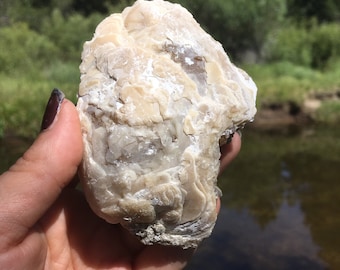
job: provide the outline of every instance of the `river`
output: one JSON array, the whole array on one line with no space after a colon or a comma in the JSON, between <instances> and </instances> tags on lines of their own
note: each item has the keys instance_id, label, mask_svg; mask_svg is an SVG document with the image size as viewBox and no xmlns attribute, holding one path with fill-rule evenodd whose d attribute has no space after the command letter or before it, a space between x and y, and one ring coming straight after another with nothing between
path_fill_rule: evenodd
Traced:
<instances>
[{"instance_id":1,"label":"river","mask_svg":"<svg viewBox=\"0 0 340 270\"><path fill-rule=\"evenodd\" d=\"M326 269L340 269L340 176L340 130L335 127L310 126L302 128L297 127L280 129L255 130L247 127L243 132L241 153L219 178L219 185L223 192L221 211L212 236L204 241L185 270L215 269L248 270L282 269L286 270L303 269L313 270ZM5 170L30 144L29 140L8 139L0 142L1 171Z\"/></svg>"},{"instance_id":2,"label":"river","mask_svg":"<svg viewBox=\"0 0 340 270\"><path fill-rule=\"evenodd\" d=\"M328 269L340 269L340 176L340 131L335 127L320 127L310 126L303 129L297 127L262 131L249 129L244 130L242 138L243 143L240 154L219 179L219 185L223 192L221 211L212 236L203 242L186 269L191 270L210 269L253 270L280 269L284 270L305 269L311 270Z\"/></svg>"}]
</instances>

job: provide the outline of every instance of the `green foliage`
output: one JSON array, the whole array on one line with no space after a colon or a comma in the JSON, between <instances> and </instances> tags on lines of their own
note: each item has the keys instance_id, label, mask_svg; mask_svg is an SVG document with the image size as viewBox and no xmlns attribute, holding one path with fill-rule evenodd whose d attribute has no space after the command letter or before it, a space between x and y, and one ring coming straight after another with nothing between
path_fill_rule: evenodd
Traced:
<instances>
[{"instance_id":1,"label":"green foliage","mask_svg":"<svg viewBox=\"0 0 340 270\"><path fill-rule=\"evenodd\" d=\"M11 26L0 28L0 72L17 74L17 76L22 76L23 72L31 73L33 69L39 69L46 65L50 64L54 60L56 55L58 52L58 48L50 41L46 37L39 34L34 31L29 29L25 23L18 23Z\"/></svg>"},{"instance_id":2,"label":"green foliage","mask_svg":"<svg viewBox=\"0 0 340 270\"><path fill-rule=\"evenodd\" d=\"M97 12L119 12L126 6L132 4L133 0L88 1L80 0L0 0L0 137L9 131L26 136L33 136L38 132L42 113L51 88L59 87L75 102L79 79L80 55L84 41L91 39L96 26L107 14ZM338 23L325 23L320 25L318 20L312 20L308 18L304 21L292 19L291 0L227 0L177 0L184 6L188 8L199 22L210 34L221 42L232 59L241 62L245 52L250 51L256 54L259 60L266 60L266 64L244 67L254 79L259 88L258 103L260 108L263 101L293 101L300 104L308 92L339 89L340 80L340 27ZM326 103L332 107L327 113L337 113L335 105ZM340 7L336 6L334 12L338 12ZM288 18L285 14L288 7Z\"/></svg>"},{"instance_id":3,"label":"green foliage","mask_svg":"<svg viewBox=\"0 0 340 270\"><path fill-rule=\"evenodd\" d=\"M311 38L308 32L305 28L301 28L291 25L276 31L278 32L272 32L266 43L265 50L266 60L272 62L283 61L287 61L299 65L308 66L312 63L311 54Z\"/></svg>"},{"instance_id":4,"label":"green foliage","mask_svg":"<svg viewBox=\"0 0 340 270\"><path fill-rule=\"evenodd\" d=\"M319 71L311 68L310 67L298 66L289 62L279 62L271 64L246 66L242 67L252 76L258 87L258 108L261 108L262 105L268 103L293 102L301 105L307 96L316 91L320 92L331 91L335 91L340 86L340 61L323 71Z\"/></svg>"},{"instance_id":5,"label":"green foliage","mask_svg":"<svg viewBox=\"0 0 340 270\"><path fill-rule=\"evenodd\" d=\"M328 22L335 21L340 19L340 2L337 0L311 0L307 1L303 0L287 0L288 16L292 18L296 21L299 22L311 19L316 19L320 22Z\"/></svg>"},{"instance_id":6,"label":"green foliage","mask_svg":"<svg viewBox=\"0 0 340 270\"><path fill-rule=\"evenodd\" d=\"M6 134L12 134L29 138L33 138L38 134L44 109L52 89L56 87L62 90L68 99L75 101L79 82L79 74L76 74L77 66L62 64L60 63L46 71L46 77L41 76L41 77L37 79L31 76L24 75L16 77L15 75L0 74L0 138ZM74 76L61 76L61 79L54 75L63 72L71 72Z\"/></svg>"},{"instance_id":7,"label":"green foliage","mask_svg":"<svg viewBox=\"0 0 340 270\"><path fill-rule=\"evenodd\" d=\"M311 39L311 43L312 67L322 69L333 62L336 58L340 59L340 25L337 23L331 23L329 24L323 24L319 26L315 26L311 29L310 33Z\"/></svg>"},{"instance_id":8,"label":"green foliage","mask_svg":"<svg viewBox=\"0 0 340 270\"><path fill-rule=\"evenodd\" d=\"M130 6L136 1L134 0L124 0L114 1L113 0L105 2L107 9L107 13L118 13L122 11L125 7Z\"/></svg>"},{"instance_id":9,"label":"green foliage","mask_svg":"<svg viewBox=\"0 0 340 270\"><path fill-rule=\"evenodd\" d=\"M279 30L278 32L272 32L267 42L265 49L266 60L270 62L287 61L295 64L318 69L323 69L329 65L335 60L340 58L340 25L335 23L324 24L320 25L313 23L311 27L297 26L292 24Z\"/></svg>"},{"instance_id":10,"label":"green foliage","mask_svg":"<svg viewBox=\"0 0 340 270\"><path fill-rule=\"evenodd\" d=\"M33 137L37 135L41 119L40 116L44 105L42 101L43 93L43 89L48 85L46 82L40 83L36 83L27 79L19 78L16 80L1 76L0 87L0 100L5 102L0 102L0 111L3 133L12 133L21 136Z\"/></svg>"},{"instance_id":11,"label":"green foliage","mask_svg":"<svg viewBox=\"0 0 340 270\"><path fill-rule=\"evenodd\" d=\"M48 15L47 11L48 7L38 9L33 6L30 0L1 0L5 2L6 9L3 15L3 20L0 21L0 26L5 26L14 24L20 22L22 22L28 25L30 29L37 31L41 23L41 19Z\"/></svg>"},{"instance_id":12,"label":"green foliage","mask_svg":"<svg viewBox=\"0 0 340 270\"><path fill-rule=\"evenodd\" d=\"M58 85L62 84L65 85L69 86L75 90L76 90L80 80L79 66L75 63L71 62L65 62L61 61L57 60L59 61L54 62L52 66L45 70L42 74L42 80L47 80L51 82L55 82L56 86L59 87Z\"/></svg>"},{"instance_id":13,"label":"green foliage","mask_svg":"<svg viewBox=\"0 0 340 270\"><path fill-rule=\"evenodd\" d=\"M66 18L62 14L60 10L56 9L52 11L51 17L46 18L43 20L41 30L47 38L48 37L60 50L59 59L64 60L73 60L75 61L79 59L83 44L86 40L90 40L97 24L103 19L103 16L95 13L90 16L86 18L79 14L74 14Z\"/></svg>"},{"instance_id":14,"label":"green foliage","mask_svg":"<svg viewBox=\"0 0 340 270\"><path fill-rule=\"evenodd\" d=\"M189 9L204 28L223 44L224 47L235 60L241 60L243 52L252 51L260 56L262 46L266 39L269 32L279 27L283 20L286 9L285 0L263 0L259 1L239 0L231 0L227 1L221 0L210 1L204 0L199 0L194 2L189 0L184 0L180 1L175 1L182 4Z\"/></svg>"},{"instance_id":15,"label":"green foliage","mask_svg":"<svg viewBox=\"0 0 340 270\"><path fill-rule=\"evenodd\" d=\"M318 109L315 115L315 120L322 123L334 124L340 122L340 100L330 100L322 103L321 108Z\"/></svg>"},{"instance_id":16,"label":"green foliage","mask_svg":"<svg viewBox=\"0 0 340 270\"><path fill-rule=\"evenodd\" d=\"M257 1L243 0L198 0L194 1L188 0L171 0L181 4L190 10L202 26L215 38L220 41L234 61L242 62L249 51L257 61L267 60L274 61L291 61L299 65L313 66L317 68L325 66L328 58L334 58L333 51L330 57L329 47L336 48L336 38L338 34L336 23L331 27L320 26L320 32L318 22L323 21L332 22L340 19L340 4L335 0L318 1L314 0L307 2L300 0L261 0ZM0 5L0 27L23 21L29 28L46 37L61 50L58 59L67 60L75 60L79 55L83 41L90 38L97 23L110 12L120 12L125 6L133 4L133 0L86 1L82 0L1 0ZM316 26L309 29L309 22L315 18ZM288 22L299 22L299 27ZM324 44L319 40L325 40Z\"/></svg>"}]
</instances>

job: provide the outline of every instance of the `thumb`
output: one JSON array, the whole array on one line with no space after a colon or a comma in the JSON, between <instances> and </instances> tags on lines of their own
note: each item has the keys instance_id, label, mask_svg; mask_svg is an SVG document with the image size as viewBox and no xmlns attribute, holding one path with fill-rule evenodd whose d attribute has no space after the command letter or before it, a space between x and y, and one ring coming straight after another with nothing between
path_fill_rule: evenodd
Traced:
<instances>
[{"instance_id":1,"label":"thumb","mask_svg":"<svg viewBox=\"0 0 340 270\"><path fill-rule=\"evenodd\" d=\"M69 100L64 100L63 95L59 90L55 89L52 93L49 102L47 106L42 125L43 130L33 144L15 164L6 172L0 176L0 218L0 235L7 235L6 241L1 241L0 248L19 242L25 236L27 232L39 219L47 210L57 198L65 186L69 183L76 173L77 169L82 157L83 146L82 145L81 130L78 115L75 107Z\"/></svg>"}]
</instances>

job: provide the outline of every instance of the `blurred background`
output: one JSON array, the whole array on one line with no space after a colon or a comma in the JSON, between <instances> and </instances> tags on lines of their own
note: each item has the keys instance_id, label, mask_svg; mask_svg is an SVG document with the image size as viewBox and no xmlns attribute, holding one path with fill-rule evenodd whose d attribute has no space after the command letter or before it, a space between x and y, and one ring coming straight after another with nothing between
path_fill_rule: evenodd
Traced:
<instances>
[{"instance_id":1,"label":"blurred background","mask_svg":"<svg viewBox=\"0 0 340 270\"><path fill-rule=\"evenodd\" d=\"M240 155L219 179L219 185L223 191L222 210L212 237L203 242L187 269L275 269L340 269L340 187L338 183L340 179L340 130L337 126L340 122L340 1L336 0L185 0L176 1L187 8L206 31L222 43L231 60L250 74L259 88L257 104L258 112L254 122L243 130L243 145ZM84 41L91 39L97 24L110 13L118 12L135 1L65 0L0 0L0 172L6 170L31 143L39 131L43 111L52 89L57 86L75 103L78 88L80 56Z\"/></svg>"}]
</instances>

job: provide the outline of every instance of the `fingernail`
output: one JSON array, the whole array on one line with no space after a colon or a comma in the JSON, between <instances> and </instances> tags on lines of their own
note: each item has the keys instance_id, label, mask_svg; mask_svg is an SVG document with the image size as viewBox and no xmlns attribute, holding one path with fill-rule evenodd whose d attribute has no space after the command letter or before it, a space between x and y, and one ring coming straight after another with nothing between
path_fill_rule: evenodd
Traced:
<instances>
[{"instance_id":1,"label":"fingernail","mask_svg":"<svg viewBox=\"0 0 340 270\"><path fill-rule=\"evenodd\" d=\"M42 131L50 127L54 120L60 108L61 104L64 99L65 96L63 92L56 88L54 90L53 88L51 95L47 104L41 125L41 131Z\"/></svg>"}]
</instances>

